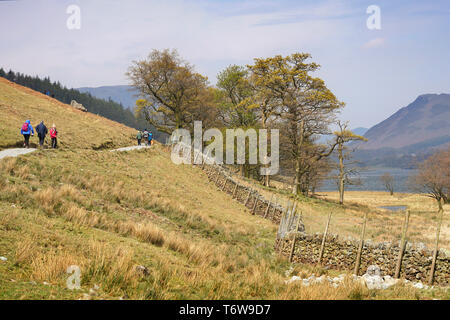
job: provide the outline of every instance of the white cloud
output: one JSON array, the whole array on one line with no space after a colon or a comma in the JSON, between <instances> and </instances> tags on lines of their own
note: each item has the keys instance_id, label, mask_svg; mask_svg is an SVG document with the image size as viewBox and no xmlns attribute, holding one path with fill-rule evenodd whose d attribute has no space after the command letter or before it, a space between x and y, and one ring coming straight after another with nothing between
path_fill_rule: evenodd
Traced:
<instances>
[{"instance_id":1,"label":"white cloud","mask_svg":"<svg viewBox=\"0 0 450 320\"><path fill-rule=\"evenodd\" d=\"M376 48L384 46L385 42L385 39L383 38L376 38L366 42L363 46L363 48L369 49L374 48Z\"/></svg>"}]
</instances>

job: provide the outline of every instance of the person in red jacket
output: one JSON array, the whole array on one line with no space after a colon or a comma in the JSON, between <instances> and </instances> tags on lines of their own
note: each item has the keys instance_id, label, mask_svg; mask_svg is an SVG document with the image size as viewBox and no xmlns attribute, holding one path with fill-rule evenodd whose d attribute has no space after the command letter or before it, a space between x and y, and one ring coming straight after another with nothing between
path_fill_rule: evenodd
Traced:
<instances>
[{"instance_id":1,"label":"person in red jacket","mask_svg":"<svg viewBox=\"0 0 450 320\"><path fill-rule=\"evenodd\" d=\"M49 132L51 139L51 144L54 149L57 147L57 138L58 132L57 132L55 124L53 124Z\"/></svg>"}]
</instances>

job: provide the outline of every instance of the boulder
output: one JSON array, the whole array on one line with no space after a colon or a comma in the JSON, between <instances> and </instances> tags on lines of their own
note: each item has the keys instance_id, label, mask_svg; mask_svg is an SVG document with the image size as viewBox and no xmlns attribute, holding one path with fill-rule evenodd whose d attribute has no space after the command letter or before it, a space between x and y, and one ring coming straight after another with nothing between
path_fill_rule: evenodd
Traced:
<instances>
[{"instance_id":1,"label":"boulder","mask_svg":"<svg viewBox=\"0 0 450 320\"><path fill-rule=\"evenodd\" d=\"M87 112L87 109L81 104L74 100L72 100L70 105L74 108L81 111L86 112Z\"/></svg>"},{"instance_id":2,"label":"boulder","mask_svg":"<svg viewBox=\"0 0 450 320\"><path fill-rule=\"evenodd\" d=\"M377 265L370 265L367 269L366 274L370 276L381 276L381 270L379 266Z\"/></svg>"}]
</instances>

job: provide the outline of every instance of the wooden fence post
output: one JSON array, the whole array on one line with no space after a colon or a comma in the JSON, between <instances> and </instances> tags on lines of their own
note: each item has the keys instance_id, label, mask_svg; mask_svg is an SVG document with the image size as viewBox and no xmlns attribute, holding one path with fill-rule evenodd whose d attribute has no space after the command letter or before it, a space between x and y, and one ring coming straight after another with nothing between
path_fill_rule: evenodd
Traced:
<instances>
[{"instance_id":1,"label":"wooden fence post","mask_svg":"<svg viewBox=\"0 0 450 320\"><path fill-rule=\"evenodd\" d=\"M296 242L297 238L297 234L299 229L300 215L298 215L296 227L292 244L289 257L289 262L293 263L292 262L295 249Z\"/></svg>"},{"instance_id":2,"label":"wooden fence post","mask_svg":"<svg viewBox=\"0 0 450 320\"><path fill-rule=\"evenodd\" d=\"M197 151L197 153L195 153L195 148L194 151L194 160L193 164L196 165L197 159L200 153L200 152Z\"/></svg>"},{"instance_id":3,"label":"wooden fence post","mask_svg":"<svg viewBox=\"0 0 450 320\"><path fill-rule=\"evenodd\" d=\"M398 279L400 277L402 261L406 245L406 238L408 226L409 222L410 212L408 209L405 213L405 217L402 229L401 241L399 249L399 253L394 277Z\"/></svg>"},{"instance_id":4,"label":"wooden fence post","mask_svg":"<svg viewBox=\"0 0 450 320\"><path fill-rule=\"evenodd\" d=\"M205 166L206 162L205 160L205 156L202 152L202 164L201 169L203 170Z\"/></svg>"},{"instance_id":5,"label":"wooden fence post","mask_svg":"<svg viewBox=\"0 0 450 320\"><path fill-rule=\"evenodd\" d=\"M211 176L214 172L212 167L210 166L209 165L206 169L208 178L211 180Z\"/></svg>"},{"instance_id":6,"label":"wooden fence post","mask_svg":"<svg viewBox=\"0 0 450 320\"><path fill-rule=\"evenodd\" d=\"M364 216L364 220L361 233L361 237L358 249L355 265L354 272L355 275L358 275L360 267L361 261L361 257L364 244L364 240L366 227L368 215L368 212L366 211Z\"/></svg>"},{"instance_id":7,"label":"wooden fence post","mask_svg":"<svg viewBox=\"0 0 450 320\"><path fill-rule=\"evenodd\" d=\"M273 206L272 215L273 216L274 216L276 211L279 204L278 205L278 200L276 197L275 202ZM269 215L270 217L270 214Z\"/></svg>"},{"instance_id":8,"label":"wooden fence post","mask_svg":"<svg viewBox=\"0 0 450 320\"><path fill-rule=\"evenodd\" d=\"M435 246L433 254L432 263L428 281L429 285L432 285L434 281L434 276L435 272L436 262L439 250L438 248L439 242L440 232L442 224L443 218L443 208L439 210L440 215L438 219L438 222L436 234Z\"/></svg>"},{"instance_id":9,"label":"wooden fence post","mask_svg":"<svg viewBox=\"0 0 450 320\"><path fill-rule=\"evenodd\" d=\"M252 214L255 215L255 211L257 206L258 200L259 202L259 198L256 194L255 199L255 200L252 210Z\"/></svg>"},{"instance_id":10,"label":"wooden fence post","mask_svg":"<svg viewBox=\"0 0 450 320\"><path fill-rule=\"evenodd\" d=\"M218 168L217 173L217 177L215 183L217 186L220 178L220 171Z\"/></svg>"},{"instance_id":11,"label":"wooden fence post","mask_svg":"<svg viewBox=\"0 0 450 320\"><path fill-rule=\"evenodd\" d=\"M269 202L265 212L264 215L264 217L265 219L269 211L274 195L273 193Z\"/></svg>"},{"instance_id":12,"label":"wooden fence post","mask_svg":"<svg viewBox=\"0 0 450 320\"><path fill-rule=\"evenodd\" d=\"M235 198L238 186L238 184L239 183L235 182L235 187L232 194L232 198Z\"/></svg>"},{"instance_id":13,"label":"wooden fence post","mask_svg":"<svg viewBox=\"0 0 450 320\"><path fill-rule=\"evenodd\" d=\"M252 192L252 190L250 187L248 195L244 204L244 206L247 206L249 200Z\"/></svg>"},{"instance_id":14,"label":"wooden fence post","mask_svg":"<svg viewBox=\"0 0 450 320\"><path fill-rule=\"evenodd\" d=\"M228 179L226 176L225 181L223 185L221 190L224 191L225 188L228 181Z\"/></svg>"},{"instance_id":15,"label":"wooden fence post","mask_svg":"<svg viewBox=\"0 0 450 320\"><path fill-rule=\"evenodd\" d=\"M325 230L324 232L322 241L319 256L318 263L320 264L322 260L324 252L325 244L328 231L330 222L331 220L332 212L330 212L328 218Z\"/></svg>"}]
</instances>

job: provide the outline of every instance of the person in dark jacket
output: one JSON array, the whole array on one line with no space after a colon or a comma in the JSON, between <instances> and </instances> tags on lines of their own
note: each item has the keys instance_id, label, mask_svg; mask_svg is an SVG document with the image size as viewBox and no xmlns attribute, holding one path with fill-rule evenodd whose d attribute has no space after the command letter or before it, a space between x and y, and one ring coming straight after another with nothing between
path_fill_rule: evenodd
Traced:
<instances>
[{"instance_id":1,"label":"person in dark jacket","mask_svg":"<svg viewBox=\"0 0 450 320\"><path fill-rule=\"evenodd\" d=\"M29 148L29 143L30 135L33 135L34 137L34 130L31 124L30 120L26 120L21 129L21 134L23 135L24 139L24 147Z\"/></svg>"},{"instance_id":2,"label":"person in dark jacket","mask_svg":"<svg viewBox=\"0 0 450 320\"><path fill-rule=\"evenodd\" d=\"M39 138L39 144L42 148L43 147L46 135L47 135L48 131L48 130L43 121L42 120L40 124L35 127L37 128L35 128Z\"/></svg>"},{"instance_id":3,"label":"person in dark jacket","mask_svg":"<svg viewBox=\"0 0 450 320\"><path fill-rule=\"evenodd\" d=\"M143 133L143 136L145 144L148 146L148 141L149 133L147 129L145 129Z\"/></svg>"}]
</instances>

